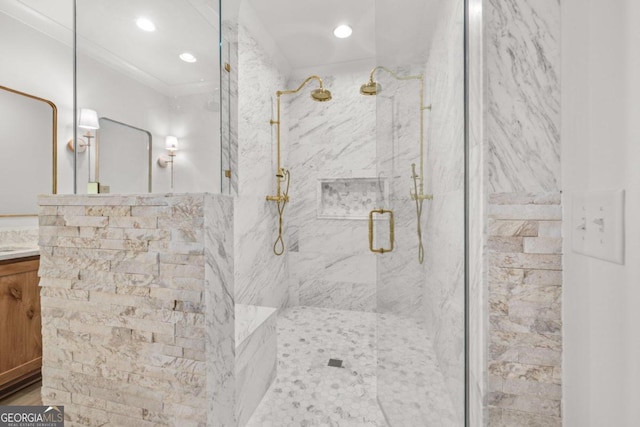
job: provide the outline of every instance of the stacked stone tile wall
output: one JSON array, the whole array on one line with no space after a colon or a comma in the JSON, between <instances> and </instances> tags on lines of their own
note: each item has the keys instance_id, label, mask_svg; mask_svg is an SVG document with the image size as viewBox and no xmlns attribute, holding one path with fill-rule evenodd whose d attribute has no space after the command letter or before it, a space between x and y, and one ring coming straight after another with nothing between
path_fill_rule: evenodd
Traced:
<instances>
[{"instance_id":1,"label":"stacked stone tile wall","mask_svg":"<svg viewBox=\"0 0 640 427\"><path fill-rule=\"evenodd\" d=\"M41 288L43 351L43 381L42 396L44 404L64 405L68 426L235 426L233 411L234 388L233 289L233 243L232 200L227 196L196 195L97 196L47 196L40 199Z\"/></svg>"},{"instance_id":2,"label":"stacked stone tile wall","mask_svg":"<svg viewBox=\"0 0 640 427\"><path fill-rule=\"evenodd\" d=\"M490 194L488 218L489 282L489 426L561 426L561 364L562 360L561 311L562 276L561 199L559 193L531 194Z\"/></svg>"}]
</instances>

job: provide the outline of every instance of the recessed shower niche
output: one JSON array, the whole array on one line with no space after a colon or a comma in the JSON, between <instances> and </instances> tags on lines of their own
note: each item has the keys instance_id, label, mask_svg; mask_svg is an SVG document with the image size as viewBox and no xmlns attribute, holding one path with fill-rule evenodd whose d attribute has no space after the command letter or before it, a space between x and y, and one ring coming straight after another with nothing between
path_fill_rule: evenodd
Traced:
<instances>
[{"instance_id":1,"label":"recessed shower niche","mask_svg":"<svg viewBox=\"0 0 640 427\"><path fill-rule=\"evenodd\" d=\"M325 219L367 219L371 210L375 209L380 204L385 205L388 197L388 189L387 180L382 178L340 178L330 179L318 179L317 194L317 217Z\"/></svg>"}]
</instances>

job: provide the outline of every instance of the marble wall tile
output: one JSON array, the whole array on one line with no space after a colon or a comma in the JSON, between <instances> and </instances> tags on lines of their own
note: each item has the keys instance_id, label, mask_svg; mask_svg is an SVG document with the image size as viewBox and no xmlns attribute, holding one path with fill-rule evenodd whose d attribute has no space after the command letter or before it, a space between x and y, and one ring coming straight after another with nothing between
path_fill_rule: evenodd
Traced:
<instances>
[{"instance_id":1,"label":"marble wall tile","mask_svg":"<svg viewBox=\"0 0 640 427\"><path fill-rule=\"evenodd\" d=\"M305 251L290 254L291 270L290 280L296 288L300 305L351 310L374 311L376 306L376 277L375 258L372 254L358 255L327 254L326 252L315 252Z\"/></svg>"},{"instance_id":2,"label":"marble wall tile","mask_svg":"<svg viewBox=\"0 0 640 427\"><path fill-rule=\"evenodd\" d=\"M251 310L251 306L242 306L250 310L236 310L240 323L248 323L243 321L242 316L252 316L254 320L259 317L260 323L242 340L236 341L236 417L239 427L243 427L247 422L263 398L276 376L277 362L277 336L276 323L277 317L275 309L266 309L261 307L256 310ZM260 312L264 312L269 310L269 315L265 318L261 316L255 316Z\"/></svg>"},{"instance_id":3,"label":"marble wall tile","mask_svg":"<svg viewBox=\"0 0 640 427\"><path fill-rule=\"evenodd\" d=\"M558 0L528 1L505 1L491 0L484 3L484 39L485 43L484 64L487 85L486 114L486 138L492 155L489 161L489 188L492 193L511 193L556 191L560 184L559 124L560 120L559 58L560 6Z\"/></svg>"},{"instance_id":4,"label":"marble wall tile","mask_svg":"<svg viewBox=\"0 0 640 427\"><path fill-rule=\"evenodd\" d=\"M303 280L298 286L299 290L300 305L307 306L337 309L342 310L365 311L372 312L376 311L376 286L375 282L369 283L359 283L332 281L317 279Z\"/></svg>"},{"instance_id":5,"label":"marble wall tile","mask_svg":"<svg viewBox=\"0 0 640 427\"><path fill-rule=\"evenodd\" d=\"M205 277L204 302L207 309L205 313L205 344L207 368L208 425L236 427L237 420L235 416L234 409L237 403L234 396L236 386L234 373L235 363L235 313L234 270L236 263L234 248L234 214L235 210L233 197L206 194L204 198L204 229Z\"/></svg>"},{"instance_id":6,"label":"marble wall tile","mask_svg":"<svg viewBox=\"0 0 640 427\"><path fill-rule=\"evenodd\" d=\"M317 228L307 227L302 227L297 230L299 250L303 252L321 252L329 250L332 252L348 255L359 255L364 253L368 248L368 230L367 221L316 220Z\"/></svg>"},{"instance_id":7,"label":"marble wall tile","mask_svg":"<svg viewBox=\"0 0 640 427\"><path fill-rule=\"evenodd\" d=\"M275 118L275 92L285 88L285 76L242 20L238 26L239 63L237 72L240 83L238 94L238 153L236 174L238 182L237 214L235 220L236 285L235 294L237 303L283 308L289 304L288 263L288 251L282 256L276 256L273 251L273 245L278 235L278 213L275 203L266 201L265 197L276 192L275 172L278 164L275 156L276 142L276 127L270 124L270 120ZM290 209L287 205L285 215L284 232L287 240ZM286 126L281 129L286 134ZM286 151L282 160L286 160Z\"/></svg>"},{"instance_id":8,"label":"marble wall tile","mask_svg":"<svg viewBox=\"0 0 640 427\"><path fill-rule=\"evenodd\" d=\"M235 250L237 267L235 271L236 279L235 295L237 303L282 308L288 305L289 293L287 278L288 274L288 256L276 256L273 252L273 246L277 236L277 216L275 212L275 206L265 200L264 195L247 195L239 197L236 201L237 211L235 219Z\"/></svg>"},{"instance_id":9,"label":"marble wall tile","mask_svg":"<svg viewBox=\"0 0 640 427\"><path fill-rule=\"evenodd\" d=\"M270 307L266 307L251 305L235 304L235 337L236 347L250 335L271 316L276 313L276 309Z\"/></svg>"},{"instance_id":10,"label":"marble wall tile","mask_svg":"<svg viewBox=\"0 0 640 427\"><path fill-rule=\"evenodd\" d=\"M276 134L277 126L270 124L270 120L276 120L276 91L285 89L286 78L281 66L273 60L241 20L239 27L239 61L238 78L241 83L238 93L238 112L239 116L238 131L239 138L238 167L239 195L259 195L264 197L269 194L275 194L277 161L276 150ZM287 126L281 126L282 139L286 138ZM283 167L287 167L286 160L287 152L283 151Z\"/></svg>"}]
</instances>

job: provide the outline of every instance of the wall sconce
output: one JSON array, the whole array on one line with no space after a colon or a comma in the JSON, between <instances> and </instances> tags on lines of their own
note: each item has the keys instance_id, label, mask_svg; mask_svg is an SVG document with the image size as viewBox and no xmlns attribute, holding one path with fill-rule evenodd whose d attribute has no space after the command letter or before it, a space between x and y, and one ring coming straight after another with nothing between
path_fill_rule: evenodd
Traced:
<instances>
[{"instance_id":1,"label":"wall sconce","mask_svg":"<svg viewBox=\"0 0 640 427\"><path fill-rule=\"evenodd\" d=\"M160 167L165 168L170 164L171 166L171 188L173 191L174 185L174 159L176 155L176 151L178 150L178 141L177 137L173 136L166 136L165 147L168 152L168 156L160 156L157 161L157 162Z\"/></svg>"},{"instance_id":2,"label":"wall sconce","mask_svg":"<svg viewBox=\"0 0 640 427\"><path fill-rule=\"evenodd\" d=\"M92 130L96 130L100 128L98 116L97 112L94 110L85 108L81 108L78 115L78 127L82 129L86 129L86 133L82 136L85 139L79 138L78 144L72 139L68 141L67 146L68 150L74 152L76 149L79 154L87 150L88 154L88 184L89 182L88 191L91 192L98 192L91 189L95 189L96 185L91 185L92 181L91 176L91 139L96 137L91 132Z\"/></svg>"},{"instance_id":3,"label":"wall sconce","mask_svg":"<svg viewBox=\"0 0 640 427\"><path fill-rule=\"evenodd\" d=\"M92 183L91 174L91 139L95 137L91 134L91 130L96 130L100 128L99 123L97 112L95 110L82 108L80 110L78 122L78 127L87 130L84 136L88 142L86 144L88 156L88 183Z\"/></svg>"},{"instance_id":4,"label":"wall sconce","mask_svg":"<svg viewBox=\"0 0 640 427\"><path fill-rule=\"evenodd\" d=\"M96 111L91 109L83 109L85 108L79 110L78 123L78 127L87 130L84 136L87 140L87 142L82 141L77 144L77 151L80 153L86 151L87 148L91 146L91 139L95 137L91 134L91 130L96 130L100 128L98 116ZM68 151L75 151L76 145L72 138L67 144Z\"/></svg>"}]
</instances>

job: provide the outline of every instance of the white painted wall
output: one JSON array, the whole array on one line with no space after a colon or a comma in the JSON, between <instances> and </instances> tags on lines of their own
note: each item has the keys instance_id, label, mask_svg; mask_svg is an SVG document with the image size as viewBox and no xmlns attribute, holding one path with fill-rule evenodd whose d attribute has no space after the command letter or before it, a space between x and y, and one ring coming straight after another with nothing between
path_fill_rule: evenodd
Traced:
<instances>
[{"instance_id":1,"label":"white painted wall","mask_svg":"<svg viewBox=\"0 0 640 427\"><path fill-rule=\"evenodd\" d=\"M563 0L562 5L562 160L565 218L564 237L564 326L565 348L563 373L564 395L564 425L586 427L606 426L627 427L636 426L640 417L640 308L640 226L636 219L640 214L640 84L638 80L640 73L640 29L637 25L640 15L640 4L635 0L618 0L614 6L609 0ZM623 188L627 191L626 208L626 265L619 265L576 254L571 249L571 231L576 227L571 218L571 197L577 191L612 189Z\"/></svg>"}]
</instances>

